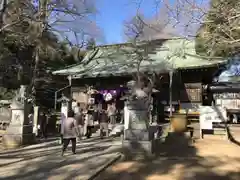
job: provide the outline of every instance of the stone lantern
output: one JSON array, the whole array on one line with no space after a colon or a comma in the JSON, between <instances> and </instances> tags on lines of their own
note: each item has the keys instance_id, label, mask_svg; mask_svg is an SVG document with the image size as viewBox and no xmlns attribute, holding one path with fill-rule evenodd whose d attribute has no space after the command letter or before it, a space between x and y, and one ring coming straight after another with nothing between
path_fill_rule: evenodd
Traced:
<instances>
[{"instance_id":1,"label":"stone lantern","mask_svg":"<svg viewBox=\"0 0 240 180\"><path fill-rule=\"evenodd\" d=\"M24 95L25 93L26 87L21 86L19 93L13 101L11 105L10 104L11 110L11 121L9 126L6 130L6 132L3 137L3 143L6 148L15 148L19 147L23 145L32 144L35 142L35 136L32 131L32 124L29 123L27 101Z\"/></svg>"},{"instance_id":2,"label":"stone lantern","mask_svg":"<svg viewBox=\"0 0 240 180\"><path fill-rule=\"evenodd\" d=\"M135 82L130 82L129 85L130 93L124 107L124 135L123 144L124 148L126 148L131 152L138 152L142 151L143 152L147 152L149 155L152 154L152 140L153 138L149 130L149 101L147 92L143 89L139 88L136 87Z\"/></svg>"}]
</instances>

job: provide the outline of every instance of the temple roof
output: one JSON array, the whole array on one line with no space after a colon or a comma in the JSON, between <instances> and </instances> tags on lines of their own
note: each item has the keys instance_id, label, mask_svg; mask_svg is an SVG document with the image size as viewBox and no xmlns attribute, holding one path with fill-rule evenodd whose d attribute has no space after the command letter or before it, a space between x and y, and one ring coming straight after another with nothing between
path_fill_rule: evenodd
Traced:
<instances>
[{"instance_id":1,"label":"temple roof","mask_svg":"<svg viewBox=\"0 0 240 180\"><path fill-rule=\"evenodd\" d=\"M195 41L191 41L181 38L175 38L171 39L164 39L145 42L144 41L135 46L130 43L100 46L96 47L95 49L88 52L82 61L82 62L65 68L60 70L54 71L53 74L58 75L72 75L73 78L84 78L116 76L130 75L133 73L137 72L138 67L141 72L158 72L156 73L166 72L172 70L197 68L215 66L219 64L226 63L226 61L221 58L210 58L197 55L195 49ZM140 53L143 56L139 56ZM143 60L139 59L143 58Z\"/></svg>"}]
</instances>

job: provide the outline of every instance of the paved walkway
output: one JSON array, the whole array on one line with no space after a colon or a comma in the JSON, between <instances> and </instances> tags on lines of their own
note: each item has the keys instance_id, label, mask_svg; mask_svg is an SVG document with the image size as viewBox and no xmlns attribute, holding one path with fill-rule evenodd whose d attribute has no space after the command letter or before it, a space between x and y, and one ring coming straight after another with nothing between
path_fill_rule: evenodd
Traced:
<instances>
[{"instance_id":1,"label":"paved walkway","mask_svg":"<svg viewBox=\"0 0 240 180\"><path fill-rule=\"evenodd\" d=\"M170 153L163 156L157 157L150 161L126 161L120 162L110 167L96 179L98 180L164 180L240 180L240 146L235 145L225 140L213 140L205 139L196 141L193 146L188 146L187 148L183 148L183 146L178 148L173 146L173 147L169 149Z\"/></svg>"},{"instance_id":2,"label":"paved walkway","mask_svg":"<svg viewBox=\"0 0 240 180\"><path fill-rule=\"evenodd\" d=\"M100 167L110 160L117 156L115 149L119 147L121 141L112 139L107 139L91 138L93 139L84 140L77 144L77 154L72 156L71 151L71 145L63 158L61 155L61 146L56 143L52 142L44 143L36 145L30 146L13 151L4 151L0 152L0 179L9 180L23 180L28 179L41 180L45 179L52 180L59 180L76 179L83 180L87 179Z\"/></svg>"}]
</instances>

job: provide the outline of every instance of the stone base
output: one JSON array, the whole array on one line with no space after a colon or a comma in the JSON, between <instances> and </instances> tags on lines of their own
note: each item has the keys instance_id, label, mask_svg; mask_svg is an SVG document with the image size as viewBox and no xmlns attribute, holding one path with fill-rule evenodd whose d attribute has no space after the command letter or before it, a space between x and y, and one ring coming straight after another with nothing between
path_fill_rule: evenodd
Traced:
<instances>
[{"instance_id":1,"label":"stone base","mask_svg":"<svg viewBox=\"0 0 240 180\"><path fill-rule=\"evenodd\" d=\"M4 134L3 139L2 137L3 146L7 149L11 149L18 148L24 145L28 145L33 144L36 142L35 137L36 136L32 133L28 134Z\"/></svg>"},{"instance_id":2,"label":"stone base","mask_svg":"<svg viewBox=\"0 0 240 180\"><path fill-rule=\"evenodd\" d=\"M10 124L5 133L2 139L4 147L8 149L11 149L20 147L26 145L34 144L36 142L35 138L35 134L33 133L32 132L32 125L26 125L14 124Z\"/></svg>"},{"instance_id":3,"label":"stone base","mask_svg":"<svg viewBox=\"0 0 240 180\"><path fill-rule=\"evenodd\" d=\"M122 144L123 148L124 152L125 150L126 156L131 156L137 157L136 156L151 157L153 154L153 146L152 141L137 141L123 140Z\"/></svg>"},{"instance_id":4,"label":"stone base","mask_svg":"<svg viewBox=\"0 0 240 180\"><path fill-rule=\"evenodd\" d=\"M149 130L135 129L128 129L124 131L124 140L135 141L149 141L153 139L154 138L154 134L148 131Z\"/></svg>"},{"instance_id":5,"label":"stone base","mask_svg":"<svg viewBox=\"0 0 240 180\"><path fill-rule=\"evenodd\" d=\"M165 144L165 139L167 138L161 138L157 139L154 139L152 142L152 150L154 154L159 154L159 153L162 149L164 142Z\"/></svg>"},{"instance_id":6,"label":"stone base","mask_svg":"<svg viewBox=\"0 0 240 180\"><path fill-rule=\"evenodd\" d=\"M18 125L10 124L6 131L7 134L31 134L33 131L33 126L31 125Z\"/></svg>"}]
</instances>

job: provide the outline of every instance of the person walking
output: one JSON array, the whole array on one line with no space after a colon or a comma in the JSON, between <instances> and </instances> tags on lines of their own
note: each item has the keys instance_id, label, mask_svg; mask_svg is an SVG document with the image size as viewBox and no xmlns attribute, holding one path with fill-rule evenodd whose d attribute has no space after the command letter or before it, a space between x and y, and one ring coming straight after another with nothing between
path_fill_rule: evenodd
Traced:
<instances>
[{"instance_id":1,"label":"person walking","mask_svg":"<svg viewBox=\"0 0 240 180\"><path fill-rule=\"evenodd\" d=\"M96 105L94 105L93 110L93 117L94 123L99 122L99 113L98 106Z\"/></svg>"},{"instance_id":2,"label":"person walking","mask_svg":"<svg viewBox=\"0 0 240 180\"><path fill-rule=\"evenodd\" d=\"M93 112L92 110L88 110L88 111L85 118L85 122L84 126L86 126L86 132L85 136L88 138L90 138L92 134L92 129L94 125Z\"/></svg>"},{"instance_id":3,"label":"person walking","mask_svg":"<svg viewBox=\"0 0 240 180\"><path fill-rule=\"evenodd\" d=\"M63 144L63 135L64 127L64 123L66 119L66 115L63 113L61 113L61 118L60 125L60 129L58 130L60 130L61 144Z\"/></svg>"},{"instance_id":4,"label":"person walking","mask_svg":"<svg viewBox=\"0 0 240 180\"><path fill-rule=\"evenodd\" d=\"M46 133L47 123L47 117L44 111L40 116L40 124L41 138L47 138L47 133L46 135L47 131Z\"/></svg>"},{"instance_id":5,"label":"person walking","mask_svg":"<svg viewBox=\"0 0 240 180\"><path fill-rule=\"evenodd\" d=\"M100 116L99 120L100 122L100 137L103 138L103 133L105 132L106 133L106 137L108 137L108 132L109 134L108 129L108 117L106 112L104 111L106 110L102 110Z\"/></svg>"},{"instance_id":6,"label":"person walking","mask_svg":"<svg viewBox=\"0 0 240 180\"><path fill-rule=\"evenodd\" d=\"M66 118L63 124L63 139L62 156L63 156L71 140L72 146L72 153L75 154L76 154L76 139L79 133L78 131L77 124L77 123L74 117L74 113L71 109L68 113L68 118Z\"/></svg>"},{"instance_id":7,"label":"person walking","mask_svg":"<svg viewBox=\"0 0 240 180\"><path fill-rule=\"evenodd\" d=\"M112 128L116 125L116 121L115 117L116 113L116 109L115 104L113 104L113 103L109 105L107 109L107 113L110 121L111 129L114 129Z\"/></svg>"},{"instance_id":8,"label":"person walking","mask_svg":"<svg viewBox=\"0 0 240 180\"><path fill-rule=\"evenodd\" d=\"M75 118L77 122L79 134L79 141L81 139L84 133L84 127L83 129L84 125L84 122L83 111L81 108L79 112L75 114Z\"/></svg>"}]
</instances>

